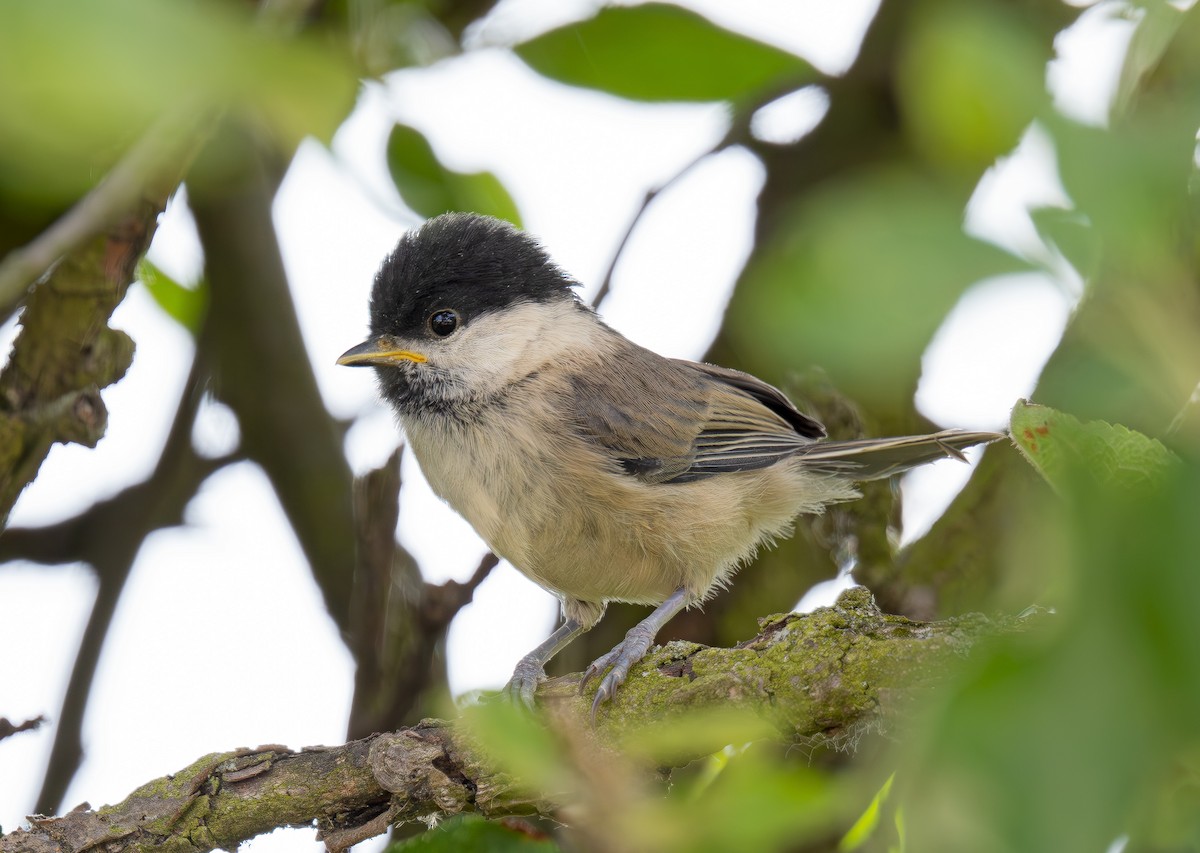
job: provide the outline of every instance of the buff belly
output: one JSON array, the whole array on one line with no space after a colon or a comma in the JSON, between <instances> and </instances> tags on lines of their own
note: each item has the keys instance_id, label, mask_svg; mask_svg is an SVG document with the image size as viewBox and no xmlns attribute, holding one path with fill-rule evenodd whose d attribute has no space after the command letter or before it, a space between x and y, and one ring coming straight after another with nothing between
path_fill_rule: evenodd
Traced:
<instances>
[{"instance_id":1,"label":"buff belly","mask_svg":"<svg viewBox=\"0 0 1200 853\"><path fill-rule=\"evenodd\" d=\"M419 422L405 425L412 448L433 490L466 519L491 548L536 582L561 598L602 605L610 600L657 605L683 585L693 601L702 600L716 588L763 542L787 532L798 511L818 511L825 502L854 496L850 486L824 477L806 476L797 464L787 462L761 470L727 474L682 484L650 484L619 471L615 464L576 436L548 430L512 432L495 424L431 429Z\"/></svg>"}]
</instances>

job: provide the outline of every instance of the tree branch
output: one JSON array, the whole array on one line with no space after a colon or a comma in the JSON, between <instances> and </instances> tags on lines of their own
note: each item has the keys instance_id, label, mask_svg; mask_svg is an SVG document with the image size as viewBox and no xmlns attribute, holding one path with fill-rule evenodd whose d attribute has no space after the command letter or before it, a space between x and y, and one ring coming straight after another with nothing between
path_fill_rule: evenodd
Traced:
<instances>
[{"instance_id":1,"label":"tree branch","mask_svg":"<svg viewBox=\"0 0 1200 853\"><path fill-rule=\"evenodd\" d=\"M7 318L25 296L29 288L62 257L118 224L145 197L164 200L178 183L178 178L197 143L197 131L210 123L211 117L189 105L186 109L161 121L142 137L95 187L58 220L27 245L12 251L0 261L0 317Z\"/></svg>"},{"instance_id":2,"label":"tree branch","mask_svg":"<svg viewBox=\"0 0 1200 853\"><path fill-rule=\"evenodd\" d=\"M100 586L79 647L57 723L53 747L37 803L40 810L57 809L82 756L81 726L100 654L116 607L143 540L152 531L181 523L184 509L202 482L214 471L238 457L200 458L191 446L191 433L204 375L198 359L194 364L159 462L149 479L96 504L77 517L46 528L8 531L0 540L0 559L24 558L53 563L84 561L94 569Z\"/></svg>"},{"instance_id":3,"label":"tree branch","mask_svg":"<svg viewBox=\"0 0 1200 853\"><path fill-rule=\"evenodd\" d=\"M354 537L351 503L352 476L342 451L343 435L324 407L300 330L271 216L278 165L245 128L232 123L226 124L198 160L189 182L189 198L206 258L206 273L210 286L209 316L199 344L212 358L215 395L232 408L238 417L245 454L263 467L307 557L329 613L345 637L353 631L350 622ZM286 403L279 401L280 389L287 389Z\"/></svg>"},{"instance_id":4,"label":"tree branch","mask_svg":"<svg viewBox=\"0 0 1200 853\"><path fill-rule=\"evenodd\" d=\"M103 843L105 851L203 851L226 848L279 826L317 824L329 849L337 852L392 823L471 811L490 816L558 810L564 797L548 792L531 792L487 758L478 744L449 722L425 721L418 725L331 748L312 748L297 752L274 746L206 756L176 775L148 783L116 806L79 810L57 818L33 818L31 827L0 839L0 853L85 850ZM954 663L984 639L1027 628L1020 618L993 620L975 615L930 624L882 614L864 589L846 592L832 608L764 619L762 633L732 649L714 649L676 641L658 649L638 666L601 720L594 737L611 744L651 725L662 726L685 712L709 708L747 710L764 717L785 742L810 743L813 737L835 737L886 725L917 695L944 680ZM591 700L578 694L578 675L545 683L538 694L552 724L585 731ZM678 755L677 766L711 751L712 744L697 744L694 755Z\"/></svg>"},{"instance_id":5,"label":"tree branch","mask_svg":"<svg viewBox=\"0 0 1200 853\"><path fill-rule=\"evenodd\" d=\"M413 557L396 543L395 533L399 509L401 449L381 467L355 481L355 511L357 555L353 597L354 629L350 642L357 666L347 738L358 738L420 719L421 712L449 701L444 667L436 656L451 620L471 599L476 588L499 561L492 553L484 556L472 577L464 583L452 581L439 585L424 582Z\"/></svg>"},{"instance_id":6,"label":"tree branch","mask_svg":"<svg viewBox=\"0 0 1200 853\"><path fill-rule=\"evenodd\" d=\"M123 220L121 225L66 256L29 299L21 319L21 331L0 377L0 527L23 489L35 477L52 443L76 441L92 447L103 433L108 414L97 390L122 378L132 359L133 342L126 334L108 327L109 316L124 296L138 258L142 255L153 233L161 203L146 203Z\"/></svg>"}]
</instances>

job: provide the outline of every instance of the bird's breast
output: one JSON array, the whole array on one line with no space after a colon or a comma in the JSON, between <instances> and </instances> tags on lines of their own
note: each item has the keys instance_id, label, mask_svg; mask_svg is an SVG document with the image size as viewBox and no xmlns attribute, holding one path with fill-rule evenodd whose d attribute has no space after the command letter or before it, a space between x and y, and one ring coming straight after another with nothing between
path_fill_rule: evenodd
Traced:
<instances>
[{"instance_id":1,"label":"bird's breast","mask_svg":"<svg viewBox=\"0 0 1200 853\"><path fill-rule=\"evenodd\" d=\"M525 406L499 407L467 422L418 417L404 419L409 443L432 489L472 525L489 547L537 583L561 597L599 603L614 600L648 604L660 602L681 585L701 599L763 541L784 532L803 501L804 486L781 466L681 484L651 484L620 472L619 467L550 412Z\"/></svg>"}]
</instances>

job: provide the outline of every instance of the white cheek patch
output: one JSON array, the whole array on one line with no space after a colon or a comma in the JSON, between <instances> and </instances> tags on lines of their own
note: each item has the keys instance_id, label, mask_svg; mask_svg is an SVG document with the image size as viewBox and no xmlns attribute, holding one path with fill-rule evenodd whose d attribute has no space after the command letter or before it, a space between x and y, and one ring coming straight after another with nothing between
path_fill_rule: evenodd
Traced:
<instances>
[{"instance_id":1,"label":"white cheek patch","mask_svg":"<svg viewBox=\"0 0 1200 853\"><path fill-rule=\"evenodd\" d=\"M573 301L562 300L549 303L523 303L474 318L456 334L425 349L429 353L430 363L440 369L459 374L477 391L497 390L526 376L548 362L566 360L572 352L587 348L589 343L601 339L603 328L592 315L581 309Z\"/></svg>"}]
</instances>

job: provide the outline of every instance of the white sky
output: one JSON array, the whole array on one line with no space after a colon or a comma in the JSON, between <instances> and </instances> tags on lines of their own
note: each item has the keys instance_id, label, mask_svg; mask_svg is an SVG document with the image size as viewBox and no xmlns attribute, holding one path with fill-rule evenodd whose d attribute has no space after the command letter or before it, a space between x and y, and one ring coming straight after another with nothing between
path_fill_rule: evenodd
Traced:
<instances>
[{"instance_id":1,"label":"white sky","mask_svg":"<svg viewBox=\"0 0 1200 853\"><path fill-rule=\"evenodd\" d=\"M593 292L640 197L714 143L725 129L722 109L703 105L646 106L559 87L539 78L503 51L491 49L392 77L387 86L370 85L329 153L315 144L303 145L276 201L275 218L302 325L322 393L335 416L357 418L346 449L356 471L380 463L399 442L390 416L376 400L370 372L338 369L333 360L365 333L369 283L381 258L416 220L400 206L381 158L388 128L397 118L422 128L449 166L496 171L518 201L528 228ZM106 644L84 727L86 760L68 795L68 804L117 802L140 783L182 767L206 752L263 743L309 744L342 742L352 683L352 663L324 610L303 558L261 471L245 463L213 476L187 510L187 525L152 535L140 553ZM668 355L697 358L707 347L749 245L762 169L751 155L733 149L705 163L655 202L627 248L603 311L608 321L635 340ZM981 283L964 300L927 352L918 403L931 418L946 425L993 427L1005 422L1011 402L1027 392L1066 320L1072 285L1027 276ZM138 341L136 359L126 378L104 393L111 413L108 434L97 450L57 446L13 513L15 525L43 524L66 517L148 475L157 457L190 361L191 342L136 285L113 318ZM95 588L86 569L0 566L0 714L14 720L57 712ZM556 615L552 598L504 564L487 579L450 629L450 681L456 691L504 684L514 663L550 630ZM872 2L739 3L737 15L746 30L799 52L828 71L847 66ZM465 523L431 496L410 457L405 464L399 535L432 581L469 576L485 548ZM1027 249L1023 204L1061 197L1043 140L1033 134L984 184L971 208L972 229ZM1107 69L1128 31L1093 9L1079 36L1067 39L1050 78L1073 114L1101 122L1113 78ZM31 808L54 731L51 726L0 742L0 825L14 829ZM968 468L937 464L908 479L905 526L918 530L930 522ZM195 279L201 258L184 210L174 205L155 239L153 259L182 279ZM474 35L485 43L563 7L549 0L506 3L506 19ZM221 406L209 405L196 431L197 443L217 449L235 440L236 426ZM318 849L308 831L288 831L247 844L248 851ZM729 4L695 0L694 5L726 23ZM791 109L795 122L820 113L819 97ZM666 313L679 319L667 329L658 320Z\"/></svg>"}]
</instances>

